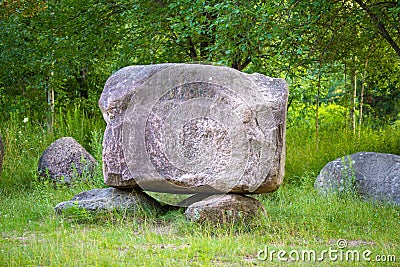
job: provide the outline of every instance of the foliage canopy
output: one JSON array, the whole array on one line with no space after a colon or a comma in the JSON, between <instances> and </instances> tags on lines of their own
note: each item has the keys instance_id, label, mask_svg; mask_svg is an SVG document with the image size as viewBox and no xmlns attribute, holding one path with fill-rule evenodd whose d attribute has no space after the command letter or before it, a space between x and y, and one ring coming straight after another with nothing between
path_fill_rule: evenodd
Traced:
<instances>
[{"instance_id":1,"label":"foliage canopy","mask_svg":"<svg viewBox=\"0 0 400 267\"><path fill-rule=\"evenodd\" d=\"M127 65L169 62L209 62L226 65L248 72L258 72L271 76L287 78L291 90L290 105L297 107L305 103L310 106L326 102L335 102L353 112L363 104L364 110L363 116L385 122L392 122L398 119L400 88L400 27L400 2L374 0L302 1L294 0L276 1L154 0L121 0L83 1L69 0L55 1L11 0L0 3L0 101L2 117L7 118L12 112L44 119L54 108L79 103L92 114L98 113L97 100L108 75Z\"/></svg>"}]
</instances>

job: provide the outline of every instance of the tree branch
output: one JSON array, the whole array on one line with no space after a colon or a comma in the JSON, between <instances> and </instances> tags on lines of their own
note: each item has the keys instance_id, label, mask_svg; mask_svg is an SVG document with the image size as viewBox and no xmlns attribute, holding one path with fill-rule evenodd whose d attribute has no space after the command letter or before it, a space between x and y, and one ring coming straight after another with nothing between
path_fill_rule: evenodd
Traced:
<instances>
[{"instance_id":1,"label":"tree branch","mask_svg":"<svg viewBox=\"0 0 400 267\"><path fill-rule=\"evenodd\" d=\"M371 19L375 22L379 32L381 35L390 45L395 51L400 58L400 49L399 45L395 42L386 29L384 25L380 20L377 14L376 14L361 0L354 0L368 15Z\"/></svg>"}]
</instances>

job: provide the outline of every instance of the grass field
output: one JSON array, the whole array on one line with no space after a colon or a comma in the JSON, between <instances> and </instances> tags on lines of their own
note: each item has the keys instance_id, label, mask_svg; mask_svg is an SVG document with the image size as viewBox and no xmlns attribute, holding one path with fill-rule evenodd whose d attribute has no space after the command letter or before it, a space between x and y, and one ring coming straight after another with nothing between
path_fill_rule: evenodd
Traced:
<instances>
[{"instance_id":1,"label":"grass field","mask_svg":"<svg viewBox=\"0 0 400 267\"><path fill-rule=\"evenodd\" d=\"M39 156L51 142L62 136L72 136L85 146L97 159L101 160L101 140L104 123L99 119L88 119L77 111L72 111L57 119L52 131L46 130L45 126L33 121L24 122L21 118L14 118L1 124L0 128L6 148L6 154L0 184L0 266L279 266L288 264L298 266L392 266L400 263L400 208L380 203L363 202L356 196L349 195L344 197L332 196L328 198L320 196L313 190L313 183L319 171L328 161L356 151L373 151L400 154L400 129L394 125L380 130L363 129L359 138L342 129L321 129L319 147L317 152L313 131L305 127L289 126L287 136L287 158L285 182L277 192L257 196L267 209L267 216L243 225L200 225L186 221L182 210L156 215L144 213L133 215L116 212L98 215L89 214L85 212L60 216L55 214L54 207L57 203L68 200L74 195L88 189L103 187L100 170L91 182L78 183L71 187L55 187L37 181L36 170Z\"/></svg>"}]
</instances>

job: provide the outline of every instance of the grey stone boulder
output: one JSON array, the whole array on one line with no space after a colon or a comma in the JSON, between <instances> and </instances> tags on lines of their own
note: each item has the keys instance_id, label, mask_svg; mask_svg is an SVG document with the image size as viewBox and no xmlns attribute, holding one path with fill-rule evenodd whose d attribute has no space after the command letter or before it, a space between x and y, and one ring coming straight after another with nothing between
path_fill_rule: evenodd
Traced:
<instances>
[{"instance_id":1,"label":"grey stone boulder","mask_svg":"<svg viewBox=\"0 0 400 267\"><path fill-rule=\"evenodd\" d=\"M0 137L0 176L2 172L2 168L4 156L4 145L2 141L1 134Z\"/></svg>"},{"instance_id":2,"label":"grey stone boulder","mask_svg":"<svg viewBox=\"0 0 400 267\"><path fill-rule=\"evenodd\" d=\"M260 74L247 74L227 67L193 64L159 64L161 65L132 66L121 69L109 78L100 97L99 105L107 124L103 141L103 172L106 185L121 188L141 188L147 191L186 194L257 193L276 191L282 182L284 174L285 153L286 111L288 92L287 83L282 79L271 78Z\"/></svg>"},{"instance_id":3,"label":"grey stone boulder","mask_svg":"<svg viewBox=\"0 0 400 267\"><path fill-rule=\"evenodd\" d=\"M224 195L214 195L194 203L187 207L185 213L186 219L193 222L202 223L206 222L215 224L236 223L245 223L260 216L265 216L265 209L259 201L253 198L246 196L234 194L226 194Z\"/></svg>"},{"instance_id":4,"label":"grey stone boulder","mask_svg":"<svg viewBox=\"0 0 400 267\"><path fill-rule=\"evenodd\" d=\"M397 155L371 152L359 152L330 162L324 166L317 178L314 185L317 190L325 194L333 192L339 193L353 191L357 193L364 199L378 201L390 202L396 205L400 205L400 156Z\"/></svg>"},{"instance_id":5,"label":"grey stone boulder","mask_svg":"<svg viewBox=\"0 0 400 267\"><path fill-rule=\"evenodd\" d=\"M143 192L131 190L124 190L113 188L106 188L102 189L95 189L77 194L69 201L62 202L55 206L56 213L61 214L68 209L73 208L83 209L90 212L120 211L131 213L135 213L142 209L151 210L155 212L159 212L164 210L162 206L155 200Z\"/></svg>"},{"instance_id":6,"label":"grey stone boulder","mask_svg":"<svg viewBox=\"0 0 400 267\"><path fill-rule=\"evenodd\" d=\"M38 168L38 172L41 177L49 178L54 181L70 184L76 179L80 178L84 175L91 176L97 163L95 159L74 139L71 137L63 137L52 143L43 153L39 161Z\"/></svg>"}]
</instances>

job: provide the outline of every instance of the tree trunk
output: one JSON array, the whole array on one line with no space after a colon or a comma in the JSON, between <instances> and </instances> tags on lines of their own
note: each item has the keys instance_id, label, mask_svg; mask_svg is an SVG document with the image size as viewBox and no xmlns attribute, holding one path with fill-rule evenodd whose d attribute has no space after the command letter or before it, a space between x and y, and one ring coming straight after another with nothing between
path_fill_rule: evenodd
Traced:
<instances>
[{"instance_id":1,"label":"tree trunk","mask_svg":"<svg viewBox=\"0 0 400 267\"><path fill-rule=\"evenodd\" d=\"M78 91L79 97L81 97L87 99L89 98L89 94L88 90L89 90L88 86L87 77L87 72L88 72L87 68L84 67L79 70L79 73L75 73L74 75L79 85Z\"/></svg>"},{"instance_id":2,"label":"tree trunk","mask_svg":"<svg viewBox=\"0 0 400 267\"><path fill-rule=\"evenodd\" d=\"M351 128L354 135L356 132L356 114L357 96L357 73L355 69L354 69L352 73L352 103L350 112L351 124Z\"/></svg>"},{"instance_id":3,"label":"tree trunk","mask_svg":"<svg viewBox=\"0 0 400 267\"><path fill-rule=\"evenodd\" d=\"M48 85L46 86L47 94L48 107L47 124L47 129L50 130L52 129L54 122L54 110L55 96L53 87L50 84L50 89Z\"/></svg>"},{"instance_id":4,"label":"tree trunk","mask_svg":"<svg viewBox=\"0 0 400 267\"><path fill-rule=\"evenodd\" d=\"M315 121L316 139L316 151L318 151L319 135L319 103L320 99L321 83L321 71L322 65L320 61L318 77L317 89L316 106L316 114Z\"/></svg>"},{"instance_id":5,"label":"tree trunk","mask_svg":"<svg viewBox=\"0 0 400 267\"><path fill-rule=\"evenodd\" d=\"M46 89L48 106L47 119L47 128L48 130L52 130L54 123L54 112L55 98L54 87L52 83L54 74L53 69L54 71L54 61L53 59L52 61L51 66L47 82L46 83ZM52 52L52 60L54 55L54 49Z\"/></svg>"},{"instance_id":6,"label":"tree trunk","mask_svg":"<svg viewBox=\"0 0 400 267\"><path fill-rule=\"evenodd\" d=\"M347 117L348 105L347 107L348 103L347 94L348 96L347 87L347 66L345 61L344 64L344 91L345 103L343 103L347 106L345 106L344 119L344 129L347 130L347 123L348 119Z\"/></svg>"},{"instance_id":7,"label":"tree trunk","mask_svg":"<svg viewBox=\"0 0 400 267\"><path fill-rule=\"evenodd\" d=\"M364 97L365 85L365 81L367 73L368 63L368 57L366 57L364 72L362 76L361 86L360 99L359 116L359 128L358 135L360 138L361 134L361 130L363 119L363 111Z\"/></svg>"}]
</instances>

